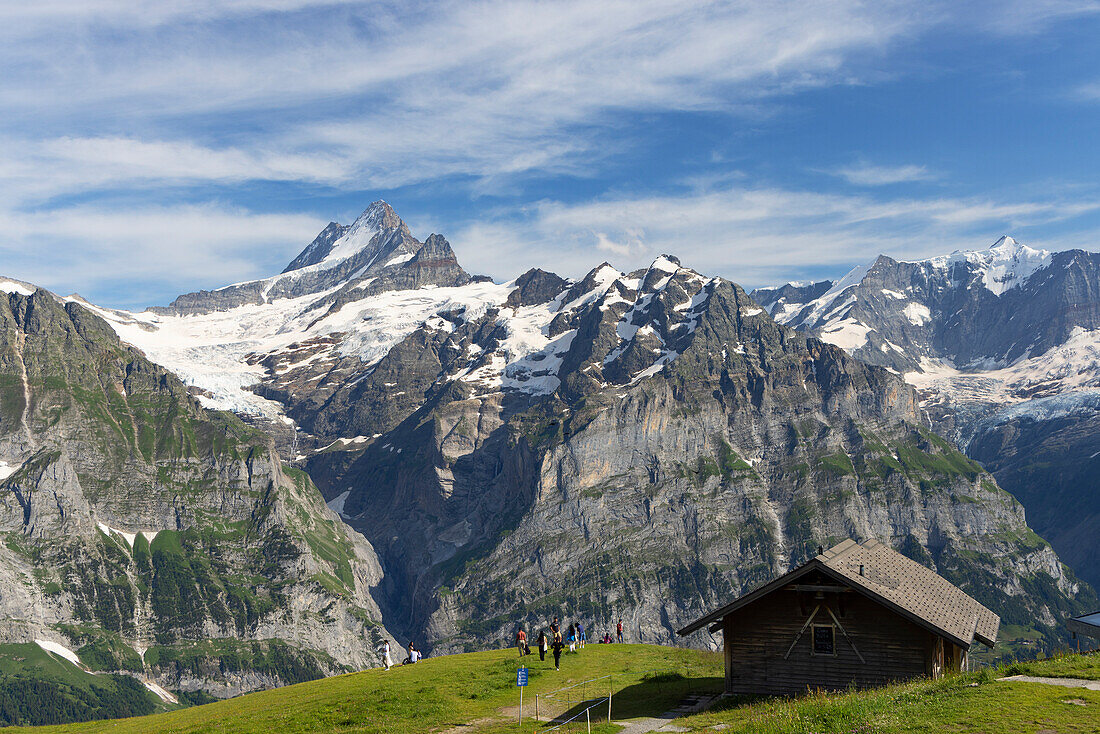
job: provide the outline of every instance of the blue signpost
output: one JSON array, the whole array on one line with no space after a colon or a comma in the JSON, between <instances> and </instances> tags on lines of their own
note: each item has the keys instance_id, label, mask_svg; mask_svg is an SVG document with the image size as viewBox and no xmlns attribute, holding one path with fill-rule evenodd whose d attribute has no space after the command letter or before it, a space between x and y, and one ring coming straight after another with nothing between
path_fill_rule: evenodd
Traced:
<instances>
[{"instance_id":1,"label":"blue signpost","mask_svg":"<svg viewBox=\"0 0 1100 734\"><path fill-rule=\"evenodd\" d=\"M528 668L522 667L517 670L516 684L519 689L520 696L519 703L519 724L522 728L522 716L523 694L523 690L528 684Z\"/></svg>"}]
</instances>

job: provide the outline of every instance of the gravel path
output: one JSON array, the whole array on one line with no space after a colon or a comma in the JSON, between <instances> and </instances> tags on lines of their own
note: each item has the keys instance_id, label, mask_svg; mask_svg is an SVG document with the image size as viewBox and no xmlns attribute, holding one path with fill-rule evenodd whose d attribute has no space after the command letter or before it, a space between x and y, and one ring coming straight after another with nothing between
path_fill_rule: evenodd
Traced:
<instances>
[{"instance_id":1,"label":"gravel path","mask_svg":"<svg viewBox=\"0 0 1100 734\"><path fill-rule=\"evenodd\" d=\"M1083 679L1069 678L1040 677L1020 675L1016 675L998 679L1000 681L1039 683L1074 688L1083 688L1091 690L1100 691L1100 681Z\"/></svg>"},{"instance_id":2,"label":"gravel path","mask_svg":"<svg viewBox=\"0 0 1100 734\"><path fill-rule=\"evenodd\" d=\"M664 713L657 717L645 719L633 722L623 728L620 734L646 734L650 732L682 732L687 730L670 723L676 718L701 711L710 706L719 697L715 695L689 695L683 699L675 709Z\"/></svg>"}]
</instances>

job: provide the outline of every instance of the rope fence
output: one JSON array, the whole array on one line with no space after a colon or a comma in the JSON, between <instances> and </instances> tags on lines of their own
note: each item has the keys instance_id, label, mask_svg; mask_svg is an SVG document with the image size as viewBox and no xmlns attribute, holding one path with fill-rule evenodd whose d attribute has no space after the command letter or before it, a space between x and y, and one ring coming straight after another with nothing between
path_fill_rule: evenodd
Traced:
<instances>
[{"instance_id":1,"label":"rope fence","mask_svg":"<svg viewBox=\"0 0 1100 734\"><path fill-rule=\"evenodd\" d=\"M579 720L583 714L589 733L591 729L592 710L598 707L602 708L605 701L607 706L607 721L611 723L613 686L610 674L575 683L546 694L536 694L535 709L536 720L540 719L540 701L544 703L550 701L559 704L591 704L564 721L559 721L557 717L549 723L557 724L549 728L542 730L542 734L547 734ZM588 685L602 680L607 680L607 694L592 698L587 696ZM568 698L564 696L574 696L580 692L581 698Z\"/></svg>"},{"instance_id":2,"label":"rope fence","mask_svg":"<svg viewBox=\"0 0 1100 734\"><path fill-rule=\"evenodd\" d=\"M570 718L550 728L542 730L542 734L547 734L563 727L575 721L579 720L581 714L584 714L588 732L591 732L591 710L598 706L602 707L603 701L601 697L597 702ZM608 722L610 722L610 711L611 695L606 696L609 709Z\"/></svg>"}]
</instances>

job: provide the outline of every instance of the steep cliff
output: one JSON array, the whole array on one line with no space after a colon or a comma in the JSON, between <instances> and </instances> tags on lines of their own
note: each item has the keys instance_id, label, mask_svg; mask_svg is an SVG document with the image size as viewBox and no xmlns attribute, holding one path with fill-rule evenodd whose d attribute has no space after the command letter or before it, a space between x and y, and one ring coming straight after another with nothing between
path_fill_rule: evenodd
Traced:
<instances>
[{"instance_id":1,"label":"steep cliff","mask_svg":"<svg viewBox=\"0 0 1100 734\"><path fill-rule=\"evenodd\" d=\"M1095 477L1100 466L1100 398L1100 254L1076 250L1056 252L1034 249L1004 236L986 250L956 253L908 263L883 256L834 283L760 290L753 294L778 320L837 345L863 361L895 370L917 387L938 432L954 440L995 475L999 483L1022 501L1034 528L1051 541L1061 557L1094 585L1100 581L1100 494Z\"/></svg>"},{"instance_id":2,"label":"steep cliff","mask_svg":"<svg viewBox=\"0 0 1100 734\"><path fill-rule=\"evenodd\" d=\"M44 290L25 286L0 294L0 494L0 615L5 618L2 642L21 643L42 638L70 646L105 670L125 670L176 691L204 689L222 696L373 663L372 643L382 635L381 612L369 594L383 573L370 544L338 521L306 475L284 468L270 438L229 414L204 410L176 377L120 341L109 325L75 301L65 301Z\"/></svg>"},{"instance_id":3,"label":"steep cliff","mask_svg":"<svg viewBox=\"0 0 1100 734\"><path fill-rule=\"evenodd\" d=\"M702 611L783 571L842 537L878 537L940 572L1016 623L1057 639L1060 613L1095 598L1061 564L1050 547L1027 527L1021 506L981 468L923 425L915 391L894 375L856 360L842 350L777 324L735 284L702 276L662 257L648 269L625 275L605 265L538 305L502 305L475 319L428 323L405 340L420 375L426 358L439 373L417 410L364 444L338 444L308 459L309 470L329 495L340 494L342 513L377 548L389 572L383 587L407 634L424 635L442 650L473 648L504 636L517 622L534 623L554 615L582 618L600 630L622 615L636 640L672 641L674 628ZM545 340L520 357L513 349L533 327ZM407 386L391 366L392 393Z\"/></svg>"}]
</instances>

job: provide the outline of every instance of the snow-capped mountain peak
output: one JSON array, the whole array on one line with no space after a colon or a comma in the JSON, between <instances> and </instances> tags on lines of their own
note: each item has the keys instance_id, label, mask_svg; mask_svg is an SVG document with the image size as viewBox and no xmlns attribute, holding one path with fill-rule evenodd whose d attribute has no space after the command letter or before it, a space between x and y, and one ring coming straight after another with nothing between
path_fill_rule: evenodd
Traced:
<instances>
[{"instance_id":1,"label":"snow-capped mountain peak","mask_svg":"<svg viewBox=\"0 0 1100 734\"><path fill-rule=\"evenodd\" d=\"M369 267L390 242L395 234L410 235L407 227L386 201L380 200L371 204L352 224L341 231L339 237L331 240L327 247L316 247L326 233L336 233L331 223L319 236L295 261L300 260L309 252L308 262L300 265L293 270L313 269L317 270L331 268L369 249L373 250L374 257L364 266Z\"/></svg>"},{"instance_id":2,"label":"snow-capped mountain peak","mask_svg":"<svg viewBox=\"0 0 1100 734\"><path fill-rule=\"evenodd\" d=\"M963 265L979 276L984 287L995 295L1000 296L1006 291L1023 284L1036 272L1051 264L1052 255L1050 251L1032 248L1021 244L1010 236L1004 235L986 250L958 252L921 261L916 264L926 264L938 270L949 271L959 265Z\"/></svg>"}]
</instances>

